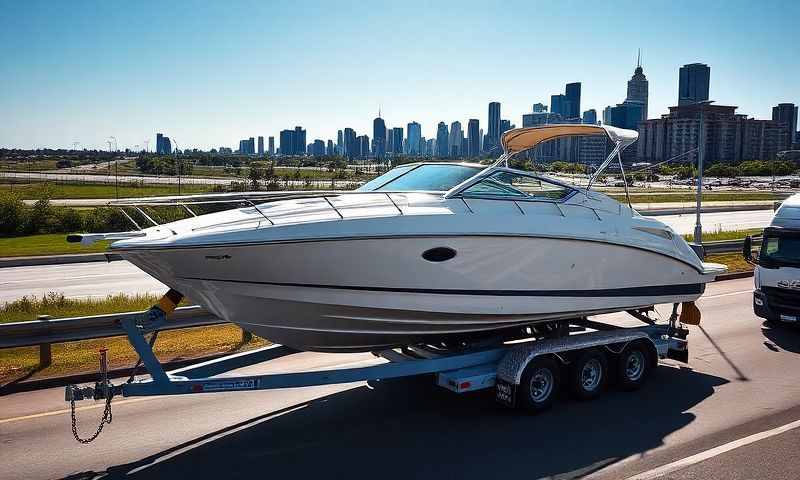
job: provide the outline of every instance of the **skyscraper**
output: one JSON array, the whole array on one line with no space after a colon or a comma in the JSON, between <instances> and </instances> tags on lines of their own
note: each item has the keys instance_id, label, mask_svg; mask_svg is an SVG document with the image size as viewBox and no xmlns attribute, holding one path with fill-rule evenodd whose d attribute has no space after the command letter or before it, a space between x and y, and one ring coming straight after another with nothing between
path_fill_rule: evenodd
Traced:
<instances>
[{"instance_id":1,"label":"skyscraper","mask_svg":"<svg viewBox=\"0 0 800 480\"><path fill-rule=\"evenodd\" d=\"M356 133L354 129L348 127L344 129L344 134L343 138L344 144L344 151L343 155L350 159L356 158L359 154L361 146L357 145L357 140Z\"/></svg>"},{"instance_id":2,"label":"skyscraper","mask_svg":"<svg viewBox=\"0 0 800 480\"><path fill-rule=\"evenodd\" d=\"M565 94L566 104L561 106L564 110L561 115L568 119L580 118L581 90L581 82L575 82L566 84Z\"/></svg>"},{"instance_id":3,"label":"skyscraper","mask_svg":"<svg viewBox=\"0 0 800 480\"><path fill-rule=\"evenodd\" d=\"M336 143L337 150L336 154L342 156L344 155L344 149L343 134L342 130L338 130L337 133L337 145Z\"/></svg>"},{"instance_id":4,"label":"skyscraper","mask_svg":"<svg viewBox=\"0 0 800 480\"><path fill-rule=\"evenodd\" d=\"M565 96L562 94L557 94L555 95L551 95L550 112L555 114L564 115L564 103L566 103Z\"/></svg>"},{"instance_id":5,"label":"skyscraper","mask_svg":"<svg viewBox=\"0 0 800 480\"><path fill-rule=\"evenodd\" d=\"M373 120L373 140L374 144L373 151L375 158L382 159L386 156L386 126L384 120L379 116Z\"/></svg>"},{"instance_id":6,"label":"skyscraper","mask_svg":"<svg viewBox=\"0 0 800 480\"><path fill-rule=\"evenodd\" d=\"M772 120L785 124L788 128L788 133L784 149L790 149L795 138L797 129L798 113L798 107L791 103L781 103L772 108Z\"/></svg>"},{"instance_id":7,"label":"skyscraper","mask_svg":"<svg viewBox=\"0 0 800 480\"><path fill-rule=\"evenodd\" d=\"M258 155L263 155L264 153L264 138L263 136L259 136L257 137L258 145L258 152L257 150Z\"/></svg>"},{"instance_id":8,"label":"skyscraper","mask_svg":"<svg viewBox=\"0 0 800 480\"><path fill-rule=\"evenodd\" d=\"M436 155L439 157L444 158L448 157L449 153L449 134L447 125L443 122L439 122L437 126L436 148L437 150ZM491 104L490 105L490 117L491 115ZM498 133L499 131L499 124L498 126ZM499 102L498 104L498 110L499 108Z\"/></svg>"},{"instance_id":9,"label":"skyscraper","mask_svg":"<svg viewBox=\"0 0 800 480\"><path fill-rule=\"evenodd\" d=\"M463 154L462 149L463 132L459 121L455 121L451 123L449 137L449 148L450 156L454 158L460 158Z\"/></svg>"},{"instance_id":10,"label":"skyscraper","mask_svg":"<svg viewBox=\"0 0 800 480\"><path fill-rule=\"evenodd\" d=\"M500 131L501 135L507 131L515 128L515 125L511 124L510 120L504 119L502 120L501 121L501 127Z\"/></svg>"},{"instance_id":11,"label":"skyscraper","mask_svg":"<svg viewBox=\"0 0 800 480\"><path fill-rule=\"evenodd\" d=\"M643 72L641 64L641 56L639 52L637 59L637 66L633 75L627 84L627 93L625 101L623 103L629 104L633 103L642 105L642 120L646 120L648 117L648 92L649 88L647 79Z\"/></svg>"},{"instance_id":12,"label":"skyscraper","mask_svg":"<svg viewBox=\"0 0 800 480\"><path fill-rule=\"evenodd\" d=\"M295 155L295 131L286 129L281 131L279 135L279 143L280 153L283 155Z\"/></svg>"},{"instance_id":13,"label":"skyscraper","mask_svg":"<svg viewBox=\"0 0 800 480\"><path fill-rule=\"evenodd\" d=\"M403 127L394 127L392 130L392 134L393 152L397 155L403 154Z\"/></svg>"},{"instance_id":14,"label":"skyscraper","mask_svg":"<svg viewBox=\"0 0 800 480\"><path fill-rule=\"evenodd\" d=\"M422 153L421 148L421 125L416 122L407 123L408 154L413 155L419 155Z\"/></svg>"},{"instance_id":15,"label":"skyscraper","mask_svg":"<svg viewBox=\"0 0 800 480\"><path fill-rule=\"evenodd\" d=\"M369 157L370 151L370 143L368 135L362 135L357 137L356 142L358 150L358 158L365 158Z\"/></svg>"},{"instance_id":16,"label":"skyscraper","mask_svg":"<svg viewBox=\"0 0 800 480\"><path fill-rule=\"evenodd\" d=\"M532 112L534 113L538 113L547 112L548 108L547 106L541 103L535 103L532 108Z\"/></svg>"},{"instance_id":17,"label":"skyscraper","mask_svg":"<svg viewBox=\"0 0 800 480\"><path fill-rule=\"evenodd\" d=\"M693 63L682 66L679 71L679 89L678 106L703 102L709 100L710 74L710 68L707 64Z\"/></svg>"},{"instance_id":18,"label":"skyscraper","mask_svg":"<svg viewBox=\"0 0 800 480\"><path fill-rule=\"evenodd\" d=\"M480 136L479 119L468 119L468 150L466 153L469 157L474 158L478 157L480 152Z\"/></svg>"},{"instance_id":19,"label":"skyscraper","mask_svg":"<svg viewBox=\"0 0 800 480\"><path fill-rule=\"evenodd\" d=\"M485 148L486 151L490 151L499 146L501 111L501 106L500 102L490 102L488 109L488 130Z\"/></svg>"},{"instance_id":20,"label":"skyscraper","mask_svg":"<svg viewBox=\"0 0 800 480\"><path fill-rule=\"evenodd\" d=\"M158 154L162 154L163 152L163 138L164 138L162 133L157 133L156 136L156 153Z\"/></svg>"},{"instance_id":21,"label":"skyscraper","mask_svg":"<svg viewBox=\"0 0 800 480\"><path fill-rule=\"evenodd\" d=\"M296 126L294 130L295 133L294 138L295 140L294 151L296 155L302 155L306 150L306 130L302 129L300 126Z\"/></svg>"},{"instance_id":22,"label":"skyscraper","mask_svg":"<svg viewBox=\"0 0 800 480\"><path fill-rule=\"evenodd\" d=\"M311 155L316 156L321 156L325 155L325 144L323 140L317 139L312 143L312 148Z\"/></svg>"},{"instance_id":23,"label":"skyscraper","mask_svg":"<svg viewBox=\"0 0 800 480\"><path fill-rule=\"evenodd\" d=\"M582 123L596 125L597 123L597 113L595 109L591 109L584 112L583 111Z\"/></svg>"},{"instance_id":24,"label":"skyscraper","mask_svg":"<svg viewBox=\"0 0 800 480\"><path fill-rule=\"evenodd\" d=\"M333 141L330 139L327 140L326 155L329 156L333 156L335 151Z\"/></svg>"},{"instance_id":25,"label":"skyscraper","mask_svg":"<svg viewBox=\"0 0 800 480\"><path fill-rule=\"evenodd\" d=\"M271 156L275 154L275 140L273 136L269 136L268 139L268 154Z\"/></svg>"}]
</instances>

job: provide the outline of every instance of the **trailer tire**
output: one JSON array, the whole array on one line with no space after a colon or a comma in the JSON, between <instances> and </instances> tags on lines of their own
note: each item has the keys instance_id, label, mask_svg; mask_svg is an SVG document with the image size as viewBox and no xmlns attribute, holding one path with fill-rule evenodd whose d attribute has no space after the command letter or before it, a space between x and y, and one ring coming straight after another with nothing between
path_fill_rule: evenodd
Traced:
<instances>
[{"instance_id":1,"label":"trailer tire","mask_svg":"<svg viewBox=\"0 0 800 480\"><path fill-rule=\"evenodd\" d=\"M595 399L602 393L608 377L608 361L605 354L600 350L593 348L579 352L577 357L572 363L569 375L569 385L572 393L578 400L585 401Z\"/></svg>"},{"instance_id":2,"label":"trailer tire","mask_svg":"<svg viewBox=\"0 0 800 480\"><path fill-rule=\"evenodd\" d=\"M552 405L559 388L560 382L560 369L558 364L550 357L534 358L525 368L522 375L519 390L520 391L518 406L533 413L537 413L549 409Z\"/></svg>"},{"instance_id":3,"label":"trailer tire","mask_svg":"<svg viewBox=\"0 0 800 480\"><path fill-rule=\"evenodd\" d=\"M633 342L624 348L618 357L617 364L617 375L618 385L621 390L632 391L639 389L644 384L652 369L651 355L649 349L641 342Z\"/></svg>"}]
</instances>

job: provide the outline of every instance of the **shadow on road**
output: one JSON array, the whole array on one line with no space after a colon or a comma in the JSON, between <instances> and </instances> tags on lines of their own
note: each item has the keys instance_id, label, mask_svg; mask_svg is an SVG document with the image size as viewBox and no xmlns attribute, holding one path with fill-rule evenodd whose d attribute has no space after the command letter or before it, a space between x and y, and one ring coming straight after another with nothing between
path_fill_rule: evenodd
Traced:
<instances>
[{"instance_id":1,"label":"shadow on road","mask_svg":"<svg viewBox=\"0 0 800 480\"><path fill-rule=\"evenodd\" d=\"M384 478L493 478L500 475L507 478L575 478L661 445L665 436L691 423L696 416L686 411L713 394L714 389L728 380L684 369L661 366L645 388L633 393L610 391L594 402L582 403L562 399L551 412L534 416L499 408L494 402L490 391L460 397L433 385L430 377L379 382L373 388L361 387L321 398L299 408L287 409L280 415L266 414L243 425L230 427L133 463L108 468L105 479L126 476L146 478L238 478L242 477L343 478L379 477ZM70 478L84 478L97 472L84 472Z\"/></svg>"},{"instance_id":2,"label":"shadow on road","mask_svg":"<svg viewBox=\"0 0 800 480\"><path fill-rule=\"evenodd\" d=\"M769 344L779 347L781 349L794 353L800 353L800 328L793 325L778 325L772 326L765 322L762 328L762 333L769 340L764 342L767 348L773 349Z\"/></svg>"}]
</instances>

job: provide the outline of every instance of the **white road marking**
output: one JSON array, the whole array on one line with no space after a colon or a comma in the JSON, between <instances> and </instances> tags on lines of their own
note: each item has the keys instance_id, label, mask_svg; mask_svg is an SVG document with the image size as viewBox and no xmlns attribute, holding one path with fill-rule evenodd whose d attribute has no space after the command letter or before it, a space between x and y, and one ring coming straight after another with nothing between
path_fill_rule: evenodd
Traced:
<instances>
[{"instance_id":1,"label":"white road marking","mask_svg":"<svg viewBox=\"0 0 800 480\"><path fill-rule=\"evenodd\" d=\"M64 409L60 410L52 411L4 419L0 419L0 424L3 424L18 421L33 419L69 413L71 409ZM114 406L125 404L138 402L155 399L160 397L144 397L140 398L136 398L112 402ZM80 407L76 407L76 412L106 407L104 402L86 406Z\"/></svg>"},{"instance_id":2,"label":"white road marking","mask_svg":"<svg viewBox=\"0 0 800 480\"><path fill-rule=\"evenodd\" d=\"M645 472L627 478L626 480L649 480L658 478L671 473L688 467L740 447L744 446L778 435L800 427L800 419L788 424L742 438L699 453Z\"/></svg>"},{"instance_id":3,"label":"white road marking","mask_svg":"<svg viewBox=\"0 0 800 480\"><path fill-rule=\"evenodd\" d=\"M723 294L707 295L702 296L699 300L717 298L725 297L728 296L739 295L747 293L752 293L754 289L747 289L749 290L744 290L740 291L724 293Z\"/></svg>"}]
</instances>

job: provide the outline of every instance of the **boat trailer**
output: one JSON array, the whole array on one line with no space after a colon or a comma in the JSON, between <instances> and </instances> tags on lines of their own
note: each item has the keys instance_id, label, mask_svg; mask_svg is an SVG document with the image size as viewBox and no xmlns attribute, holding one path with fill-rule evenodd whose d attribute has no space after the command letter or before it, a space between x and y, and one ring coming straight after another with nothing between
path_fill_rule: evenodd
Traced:
<instances>
[{"instance_id":1,"label":"boat trailer","mask_svg":"<svg viewBox=\"0 0 800 480\"><path fill-rule=\"evenodd\" d=\"M280 345L273 345L196 364L167 372L155 356L153 346L159 328L181 299L172 290L139 318L122 320L121 326L140 359L128 381L114 385L108 378L106 351L100 351L100 379L92 386L67 385L64 399L70 403L73 436L81 443L92 442L112 419L111 402L114 397L181 395L221 392L266 390L381 380L435 373L436 384L457 394L496 387L496 399L506 406L541 411L550 406L562 376L570 378L574 393L585 399L598 395L608 377L614 377L626 389L638 388L659 359L668 358L688 362L688 331L680 322L676 303L668 324L657 324L640 311L630 313L648 324L638 327L619 327L583 318L560 322L559 327L543 337L529 337L507 342L502 340L456 349L420 344L372 353L386 361L372 366L315 371L239 376L218 376L227 372L293 354L299 351ZM75 402L90 400L105 400L105 411L98 427L93 435L83 439L76 429ZM150 378L135 380L135 372L141 362L147 370ZM685 306L680 319L693 311Z\"/></svg>"}]
</instances>

